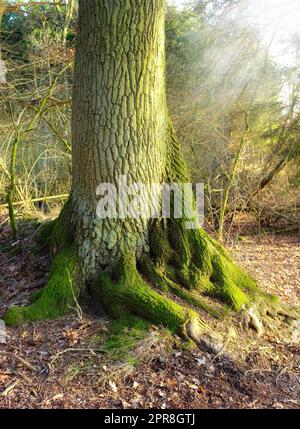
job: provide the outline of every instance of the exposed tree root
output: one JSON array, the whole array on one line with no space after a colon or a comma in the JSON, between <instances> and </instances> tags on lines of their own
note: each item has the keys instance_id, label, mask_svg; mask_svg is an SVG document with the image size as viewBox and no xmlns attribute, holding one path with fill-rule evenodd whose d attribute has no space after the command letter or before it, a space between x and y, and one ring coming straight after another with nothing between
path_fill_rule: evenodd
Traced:
<instances>
[{"instance_id":1,"label":"exposed tree root","mask_svg":"<svg viewBox=\"0 0 300 429\"><path fill-rule=\"evenodd\" d=\"M211 315L212 316L217 319L221 319L224 315L223 309L218 309L210 305L198 294L194 291L190 291L171 280L167 275L165 271L163 266L158 265L154 264L152 260L146 256L142 259L141 268L142 272L157 288L163 292L178 296L181 299L187 303L200 310Z\"/></svg>"},{"instance_id":2,"label":"exposed tree root","mask_svg":"<svg viewBox=\"0 0 300 429\"><path fill-rule=\"evenodd\" d=\"M47 319L54 319L67 314L75 305L76 300L79 295L78 270L79 265L78 260L72 248L67 248L54 258L53 262L53 266L48 283L38 296L35 302L31 305L27 307L13 307L8 310L5 317L5 322L9 325L19 325L27 321L37 321Z\"/></svg>"},{"instance_id":3,"label":"exposed tree root","mask_svg":"<svg viewBox=\"0 0 300 429\"><path fill-rule=\"evenodd\" d=\"M199 295L217 298L221 303L225 304L235 311L243 313L243 325L245 329L252 328L260 335L263 331L263 321L266 316L274 317L281 315L292 318L299 318L298 312L293 311L283 304L278 297L262 292L253 278L241 268L234 263L225 249L216 241L211 238L203 229L187 230L183 221L173 219L167 222L156 222L151 233L151 258L144 258L142 265L143 270L148 278L163 291L175 294L193 306L202 310L217 318L222 316L222 312L206 303Z\"/></svg>"},{"instance_id":4,"label":"exposed tree root","mask_svg":"<svg viewBox=\"0 0 300 429\"><path fill-rule=\"evenodd\" d=\"M155 323L164 325L177 334L194 339L200 339L202 334L209 330L208 326L202 321L197 313L189 308L179 304L165 296L157 293L142 277L137 270L134 259L128 256L123 258L114 274L114 278L111 278L108 273L102 273L99 280L93 284L92 289L93 294L112 316L117 317L125 316L129 313L137 314Z\"/></svg>"},{"instance_id":5,"label":"exposed tree root","mask_svg":"<svg viewBox=\"0 0 300 429\"><path fill-rule=\"evenodd\" d=\"M275 317L279 314L289 317L299 318L299 314L285 307L277 297L265 294L261 291L252 277L233 262L226 250L202 229L186 229L186 222L191 219L181 219L158 220L153 223L149 232L150 252L136 260L134 249L125 249L114 267L93 267L93 271L99 271L99 276L91 287L92 294L115 317L121 317L130 313L137 314L155 323L161 324L179 334L191 339L206 348L216 352L219 348L214 340L209 338L210 330L200 317L198 310L203 318L206 313L220 320L223 316L222 305L243 314L243 325L246 329L251 328L261 334L263 330L263 319L267 316ZM36 301L27 308L11 308L6 315L6 322L10 324L19 324L27 320L32 321L55 318L67 313L77 302L81 289L80 284L86 285L86 279L78 276L86 272L83 259L76 258L77 251L73 251L74 233L72 226L72 197L70 197L57 220L41 228L37 238L44 244L50 244L51 253L54 257L53 268L48 284L42 292L35 297ZM170 183L188 183L189 179L179 143L170 125L168 162L166 168L166 176ZM219 301L221 307L207 303L209 296Z\"/></svg>"},{"instance_id":6,"label":"exposed tree root","mask_svg":"<svg viewBox=\"0 0 300 429\"><path fill-rule=\"evenodd\" d=\"M232 261L223 247L213 240L202 230L180 230L182 224L177 223L175 232L172 224L160 223L156 224L151 234L151 255L145 255L138 263L137 268L135 259L128 256L123 257L120 263L112 270L113 276L106 273L101 274L100 281L95 282L92 287L93 294L115 318L131 313L137 314L155 323L162 324L178 334L188 337L201 346L217 353L221 346L216 339L209 336L210 331L206 324L200 319L196 309L220 319L223 315L222 311L209 304L203 299L203 295L211 296L228 305L234 310L243 314L243 325L245 329L252 328L260 335L263 331L263 320L265 316L274 316L281 314L291 317L297 315L287 310L277 297L265 294L259 289L254 279L245 272ZM181 299L174 299L174 295ZM191 305L196 310L191 310ZM156 292L155 288L161 292Z\"/></svg>"},{"instance_id":7,"label":"exposed tree root","mask_svg":"<svg viewBox=\"0 0 300 429\"><path fill-rule=\"evenodd\" d=\"M216 297L237 311L239 311L257 296L261 295L261 291L257 286L255 280L234 263L222 246L211 238L202 229L188 230L184 229L184 222L172 220L168 223L157 222L154 226L151 236L151 246L152 256L155 266L155 270L162 273L173 281L173 283L179 284L187 290L192 291L198 291L205 295Z\"/></svg>"}]
</instances>

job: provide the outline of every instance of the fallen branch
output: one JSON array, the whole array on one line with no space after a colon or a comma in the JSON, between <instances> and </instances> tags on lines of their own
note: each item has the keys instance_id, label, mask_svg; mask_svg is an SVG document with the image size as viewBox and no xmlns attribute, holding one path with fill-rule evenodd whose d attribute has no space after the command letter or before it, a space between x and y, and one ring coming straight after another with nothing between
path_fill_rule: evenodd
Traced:
<instances>
[{"instance_id":1,"label":"fallen branch","mask_svg":"<svg viewBox=\"0 0 300 429\"><path fill-rule=\"evenodd\" d=\"M61 194L63 195L59 195L46 197L32 199L15 202L12 204L15 206L22 205L30 202L33 203L38 202L49 201L57 199L67 199L69 196L69 194ZM8 204L2 204L4 205L0 205L0 209L3 209L8 208Z\"/></svg>"},{"instance_id":2,"label":"fallen branch","mask_svg":"<svg viewBox=\"0 0 300 429\"><path fill-rule=\"evenodd\" d=\"M10 357L18 361L24 365L25 367L34 372L38 372L38 369L26 361L22 358L15 354L10 352L0 351L0 355L4 355L5 356Z\"/></svg>"}]
</instances>

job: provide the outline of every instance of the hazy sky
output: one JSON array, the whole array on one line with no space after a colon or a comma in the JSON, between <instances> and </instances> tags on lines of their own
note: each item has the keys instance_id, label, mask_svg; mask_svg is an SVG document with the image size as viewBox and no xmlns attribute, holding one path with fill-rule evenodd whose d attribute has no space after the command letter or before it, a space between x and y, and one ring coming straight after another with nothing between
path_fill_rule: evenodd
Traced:
<instances>
[{"instance_id":1,"label":"hazy sky","mask_svg":"<svg viewBox=\"0 0 300 429\"><path fill-rule=\"evenodd\" d=\"M178 5L176 6L180 7L187 1L185 0L167 0L169 2L167 3Z\"/></svg>"},{"instance_id":2,"label":"hazy sky","mask_svg":"<svg viewBox=\"0 0 300 429\"><path fill-rule=\"evenodd\" d=\"M300 0L241 0L240 5L232 9L231 15L237 20L241 17L242 17L241 24L247 26L250 24L256 26L262 41L269 46L271 40L273 40L270 50L274 58L279 64L286 65L291 65L295 63L296 59L296 52L291 46L291 37L296 38L300 41ZM169 3L181 7L188 3L188 0L168 0ZM245 14L242 16L242 12L245 12L245 4L247 7L247 14L245 20Z\"/></svg>"}]
</instances>

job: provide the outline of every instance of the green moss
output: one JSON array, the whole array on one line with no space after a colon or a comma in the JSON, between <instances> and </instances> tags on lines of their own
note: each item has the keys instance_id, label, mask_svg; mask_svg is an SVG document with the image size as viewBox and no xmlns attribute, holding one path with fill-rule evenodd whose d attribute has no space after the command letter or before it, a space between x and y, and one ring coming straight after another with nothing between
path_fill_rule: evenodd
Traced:
<instances>
[{"instance_id":1,"label":"green moss","mask_svg":"<svg viewBox=\"0 0 300 429\"><path fill-rule=\"evenodd\" d=\"M39 291L32 292L29 297L29 301L31 305L32 304L35 302L41 297L43 290L39 290Z\"/></svg>"},{"instance_id":2,"label":"green moss","mask_svg":"<svg viewBox=\"0 0 300 429\"><path fill-rule=\"evenodd\" d=\"M217 297L236 311L240 311L253 300L256 300L258 296L262 294L255 281L251 276L233 262L225 248L219 243L213 239L201 228L193 230L185 230L185 219L170 219L167 227L168 231L168 239L173 250L174 254L172 260L165 258L161 254L160 265L164 272L164 281L156 279L161 289L164 284L164 290L173 290L178 296L194 306L202 309L214 314L214 311L202 302L200 298L196 297L192 290L196 290ZM160 230L160 237L164 235ZM168 277L172 283L168 283Z\"/></svg>"},{"instance_id":3,"label":"green moss","mask_svg":"<svg viewBox=\"0 0 300 429\"><path fill-rule=\"evenodd\" d=\"M70 247L73 241L73 233L71 223L70 221L71 217L71 196L64 206L58 218L54 220L46 221L40 226L36 235L36 240L40 246L45 247L50 244L52 252L54 256L58 254L63 248Z\"/></svg>"},{"instance_id":4,"label":"green moss","mask_svg":"<svg viewBox=\"0 0 300 429\"><path fill-rule=\"evenodd\" d=\"M24 323L24 315L23 311L24 309L20 307L11 307L7 312L4 318L5 323L9 326L16 326L20 325Z\"/></svg>"},{"instance_id":5,"label":"green moss","mask_svg":"<svg viewBox=\"0 0 300 429\"><path fill-rule=\"evenodd\" d=\"M193 352L195 350L196 346L195 342L189 339L185 341L182 341L180 345L179 345L182 351L187 352Z\"/></svg>"},{"instance_id":6,"label":"green moss","mask_svg":"<svg viewBox=\"0 0 300 429\"><path fill-rule=\"evenodd\" d=\"M224 302L233 307L234 310L238 312L242 310L249 302L250 300L248 296L239 288L235 285L235 283L229 280L227 280L224 284L220 293L220 294L216 293L216 295L222 298L223 302Z\"/></svg>"},{"instance_id":7,"label":"green moss","mask_svg":"<svg viewBox=\"0 0 300 429\"><path fill-rule=\"evenodd\" d=\"M128 316L109 321L104 332L104 331L90 338L88 347L101 349L101 353L103 353L109 361L114 360L126 362L134 367L139 361L138 357L135 352L135 349L139 344L146 337L150 327L150 323L144 319L138 317L134 315L126 315Z\"/></svg>"},{"instance_id":8,"label":"green moss","mask_svg":"<svg viewBox=\"0 0 300 429\"><path fill-rule=\"evenodd\" d=\"M208 314L217 319L222 319L223 315L221 311L206 303L203 298L187 291L179 286L175 284L175 288L173 284L173 292L179 297L188 303L196 308L201 310Z\"/></svg>"},{"instance_id":9,"label":"green moss","mask_svg":"<svg viewBox=\"0 0 300 429\"><path fill-rule=\"evenodd\" d=\"M256 302L261 314L270 316L275 318L279 314L288 318L295 319L299 319L300 313L298 309L289 306L283 303L278 296L271 294L263 293L265 294L258 295Z\"/></svg>"},{"instance_id":10,"label":"green moss","mask_svg":"<svg viewBox=\"0 0 300 429\"><path fill-rule=\"evenodd\" d=\"M54 260L53 266L47 286L43 289L38 298L33 304L27 307L14 307L9 309L5 317L5 322L9 325L19 325L26 321L35 321L47 319L54 319L65 315L70 312L75 305L75 297L77 298L79 294L79 289L76 283L78 271L78 261L72 248L63 250Z\"/></svg>"},{"instance_id":11,"label":"green moss","mask_svg":"<svg viewBox=\"0 0 300 429\"><path fill-rule=\"evenodd\" d=\"M171 244L176 250L176 257L175 262L178 266L182 272L187 271L190 264L192 260L192 255L191 251L192 251L189 240L189 232L182 227L178 228L178 222L175 223L174 228L170 229L170 240Z\"/></svg>"},{"instance_id":12,"label":"green moss","mask_svg":"<svg viewBox=\"0 0 300 429\"><path fill-rule=\"evenodd\" d=\"M213 273L210 280L214 286L211 292L211 294L216 296L222 299L226 303L232 306L234 310L238 311L242 310L243 307L249 303L249 298L246 294L241 288L237 286L236 280L238 279L238 274L234 270L235 266L224 258L221 256L214 259L213 264Z\"/></svg>"},{"instance_id":13,"label":"green moss","mask_svg":"<svg viewBox=\"0 0 300 429\"><path fill-rule=\"evenodd\" d=\"M169 293L175 294L187 303L195 307L204 311L214 317L220 319L222 315L220 311L207 304L204 299L191 292L173 281L172 282L172 278L176 278L175 273L170 266L166 267L157 265L154 265L152 261L148 258L144 256L142 263L142 268L143 272L150 281L154 283L156 287L157 287L164 292Z\"/></svg>"},{"instance_id":14,"label":"green moss","mask_svg":"<svg viewBox=\"0 0 300 429\"><path fill-rule=\"evenodd\" d=\"M268 303L274 305L278 304L278 306L281 302L280 298L277 296L273 294L265 294L264 297Z\"/></svg>"},{"instance_id":15,"label":"green moss","mask_svg":"<svg viewBox=\"0 0 300 429\"><path fill-rule=\"evenodd\" d=\"M178 282L187 289L191 290L196 289L201 290L203 293L207 287L208 280L212 271L212 257L214 250L209 240L205 238L202 229L192 230L185 229L185 221L182 219L171 219L169 223L169 239L172 247L175 251L175 256L171 262L175 269L172 274L172 280L176 283Z\"/></svg>"},{"instance_id":16,"label":"green moss","mask_svg":"<svg viewBox=\"0 0 300 429\"><path fill-rule=\"evenodd\" d=\"M73 242L73 232L71 223L70 218L71 220L71 196L64 206L61 212L59 218L55 222L52 232L51 237L51 249L54 256L60 253L61 250L71 246Z\"/></svg>"},{"instance_id":17,"label":"green moss","mask_svg":"<svg viewBox=\"0 0 300 429\"><path fill-rule=\"evenodd\" d=\"M175 294L188 304L205 311L217 317L221 316L200 297L200 293L216 297L226 306L236 311L240 311L255 302L256 306L262 301L266 303L267 312L271 313L269 307L279 308L277 302L265 297L254 279L245 271L234 263L226 249L218 242L212 238L201 228L190 230L186 229L186 222L193 219L184 218L178 219L171 218L166 221L155 221L150 233L151 261L143 258L141 262L142 273L146 276L150 283L158 288L162 293ZM136 274L131 275L130 271L115 283L105 276L101 279L104 300L105 290L109 291L108 296L114 296L108 307L112 307L113 301L118 303L115 309L116 313L129 310L130 305L132 311L138 312L154 321L178 328L186 316L183 310L176 307L176 303L165 302L165 297L156 293ZM188 176L180 145L170 124L168 143L168 158L165 181L169 183L179 182L183 183L188 181ZM119 294L119 298L113 295Z\"/></svg>"},{"instance_id":18,"label":"green moss","mask_svg":"<svg viewBox=\"0 0 300 429\"><path fill-rule=\"evenodd\" d=\"M106 272L101 274L99 283L93 285L92 290L94 295L106 308L113 316L118 318L127 316L129 314L135 314L145 318L150 321L162 325L179 334L183 334L185 330L185 325L191 320L199 319L197 313L178 304L172 300L158 293L147 284L137 271L133 258L129 257L125 257L121 263L121 269L119 277L114 283L110 277Z\"/></svg>"},{"instance_id":19,"label":"green moss","mask_svg":"<svg viewBox=\"0 0 300 429\"><path fill-rule=\"evenodd\" d=\"M47 221L42 223L39 227L35 237L37 242L41 247L45 247L49 245L51 241L51 239L55 225L57 221L57 220L49 220Z\"/></svg>"},{"instance_id":20,"label":"green moss","mask_svg":"<svg viewBox=\"0 0 300 429\"><path fill-rule=\"evenodd\" d=\"M150 244L152 257L155 262L159 264L164 263L162 262L167 261L175 254L171 248L170 243L168 237L167 228L167 224L163 222L156 220L153 224L150 233Z\"/></svg>"}]
</instances>

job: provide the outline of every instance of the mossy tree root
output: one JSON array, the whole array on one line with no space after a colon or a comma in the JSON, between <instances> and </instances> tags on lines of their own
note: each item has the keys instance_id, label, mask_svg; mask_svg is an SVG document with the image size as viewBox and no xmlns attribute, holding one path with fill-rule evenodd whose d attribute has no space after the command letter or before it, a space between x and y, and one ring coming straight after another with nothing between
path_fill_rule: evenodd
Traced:
<instances>
[{"instance_id":1,"label":"mossy tree root","mask_svg":"<svg viewBox=\"0 0 300 429\"><path fill-rule=\"evenodd\" d=\"M72 200L70 196L69 199L64 206L58 218L54 220L49 220L40 225L37 231L36 236L36 240L40 247L50 247L50 251L53 257L54 256L58 255L63 249L71 247L74 241L73 236L74 231L71 225L72 205Z\"/></svg>"},{"instance_id":2,"label":"mossy tree root","mask_svg":"<svg viewBox=\"0 0 300 429\"><path fill-rule=\"evenodd\" d=\"M151 235L151 245L152 257L156 271L163 272L165 276L171 279L175 284L179 284L187 290L192 291L198 291L204 294L218 298L233 308L234 310L239 311L257 295L261 293L254 279L234 263L226 251L219 243L215 241L202 229L189 230L185 228L183 221L173 219L168 222L155 222Z\"/></svg>"},{"instance_id":3,"label":"mossy tree root","mask_svg":"<svg viewBox=\"0 0 300 429\"><path fill-rule=\"evenodd\" d=\"M5 316L5 322L9 325L20 325L27 321L38 321L48 319L55 319L65 315L74 309L79 295L78 270L78 259L73 249L71 247L64 250L54 258L53 265L49 280L45 288L37 294L35 302L27 307L13 307L9 309Z\"/></svg>"},{"instance_id":4,"label":"mossy tree root","mask_svg":"<svg viewBox=\"0 0 300 429\"><path fill-rule=\"evenodd\" d=\"M262 331L261 319L266 316L274 317L279 314L291 317L299 317L282 303L278 297L262 292L253 278L239 266L234 263L225 249L202 229L189 230L185 228L185 224L183 220L172 219L168 221L156 221L151 232L151 258L144 259L142 264L143 270L149 279L154 279L154 283L163 291L173 293L188 302L195 307L205 311L215 317L223 316L221 312L202 300L205 295L215 298L235 311L245 313L245 326L251 327L260 332Z\"/></svg>"},{"instance_id":5,"label":"mossy tree root","mask_svg":"<svg viewBox=\"0 0 300 429\"><path fill-rule=\"evenodd\" d=\"M146 278L150 280L160 291L170 294L175 295L187 303L191 305L197 309L212 316L217 319L222 319L225 313L221 308L217 308L207 303L200 294L195 291L191 291L183 287L169 278L167 273L163 266L155 264L149 257L145 256L141 262L141 269Z\"/></svg>"},{"instance_id":6,"label":"mossy tree root","mask_svg":"<svg viewBox=\"0 0 300 429\"><path fill-rule=\"evenodd\" d=\"M262 292L253 278L246 272L232 261L228 253L220 243L210 237L203 228L191 229L186 229L186 221L195 223L195 219L172 219L155 222L150 234L151 246L151 257L154 267L150 267L150 277L153 277L153 271L157 282L164 290L173 290L178 296L183 297L195 306L211 313L211 308L202 306L198 299L194 299L198 293L216 298L222 303L227 305L235 311L239 312L244 311L245 315L245 325L250 326L261 332L262 327L261 318L267 315L274 317L279 314L300 318L297 312L289 310L277 297ZM169 154L165 180L169 183L191 183L182 152L182 148L170 122L169 129ZM149 263L145 270L149 272ZM184 294L181 293L184 287Z\"/></svg>"},{"instance_id":7,"label":"mossy tree root","mask_svg":"<svg viewBox=\"0 0 300 429\"><path fill-rule=\"evenodd\" d=\"M195 341L199 341L202 335L209 330L208 326L202 321L197 313L188 307L183 306L164 295L159 293L155 290L146 282L138 271L134 258L130 256L124 256L114 272L114 278L105 272L101 273L99 280L92 285L91 290L93 295L106 309L113 317L125 317L129 314L133 314L138 315L154 323L163 325L168 328L173 332L186 338L192 339Z\"/></svg>"}]
</instances>

